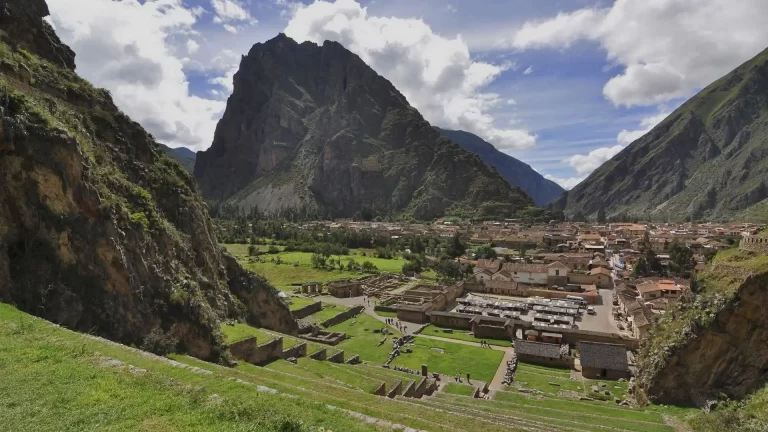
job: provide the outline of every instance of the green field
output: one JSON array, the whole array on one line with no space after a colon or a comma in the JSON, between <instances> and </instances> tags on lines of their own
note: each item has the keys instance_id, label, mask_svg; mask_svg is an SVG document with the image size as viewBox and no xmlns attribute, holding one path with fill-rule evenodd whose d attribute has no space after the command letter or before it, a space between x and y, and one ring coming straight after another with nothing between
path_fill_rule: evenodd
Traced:
<instances>
[{"instance_id":1,"label":"green field","mask_svg":"<svg viewBox=\"0 0 768 432\"><path fill-rule=\"evenodd\" d=\"M484 340L490 345L505 347L509 347L512 346L512 342L508 340L481 338L477 338L469 332L465 330L460 330L452 329L452 332L448 333L444 332L445 328L440 327L433 325L429 325L422 330L421 334L425 335L438 336L444 338L467 341L479 343Z\"/></svg>"},{"instance_id":2,"label":"green field","mask_svg":"<svg viewBox=\"0 0 768 432\"><path fill-rule=\"evenodd\" d=\"M466 385L455 383L448 383L445 387L443 391L449 394L453 394L467 396L471 396L474 391L474 387L470 385Z\"/></svg>"},{"instance_id":3,"label":"green field","mask_svg":"<svg viewBox=\"0 0 768 432\"><path fill-rule=\"evenodd\" d=\"M398 315L397 314L396 312L383 311L375 311L376 315L383 317L390 318L394 318Z\"/></svg>"},{"instance_id":4,"label":"green field","mask_svg":"<svg viewBox=\"0 0 768 432\"><path fill-rule=\"evenodd\" d=\"M297 310L314 303L318 300L313 299L305 297L293 296L289 298L291 303L288 308L292 311Z\"/></svg>"},{"instance_id":5,"label":"green field","mask_svg":"<svg viewBox=\"0 0 768 432\"><path fill-rule=\"evenodd\" d=\"M223 244L225 248L237 258L244 267L264 277L280 290L293 291L296 287L291 285L314 281L325 282L340 279L359 278L367 275L356 271L316 269L311 266L312 253L304 252L281 252L277 254L266 254L259 257L269 262L259 262L253 257L249 257L247 253L249 245L245 244ZM356 250L352 249L350 255L344 256L333 256L334 260L339 257L345 266L352 258L361 264L365 261L369 261L377 267L380 272L401 273L404 260L400 257L392 259L381 259L370 255L376 252ZM281 264L272 263L271 260L280 257ZM266 250L267 245L256 245L261 249ZM366 252L366 256L361 255Z\"/></svg>"},{"instance_id":6,"label":"green field","mask_svg":"<svg viewBox=\"0 0 768 432\"><path fill-rule=\"evenodd\" d=\"M346 311L349 308L339 305L327 303L323 303L321 310L313 314L306 317L305 320L313 323L318 324L337 315L342 312Z\"/></svg>"},{"instance_id":7,"label":"green field","mask_svg":"<svg viewBox=\"0 0 768 432\"><path fill-rule=\"evenodd\" d=\"M430 372L436 372L451 376L461 373L464 378L468 372L472 381L479 380L489 382L493 379L505 352L450 342L439 341L421 337L417 337L413 345L406 346L412 349L413 353L400 355L391 364L420 370L422 364L427 364Z\"/></svg>"},{"instance_id":8,"label":"green field","mask_svg":"<svg viewBox=\"0 0 768 432\"><path fill-rule=\"evenodd\" d=\"M261 345L270 341L276 338L273 334L267 333L261 330L242 323L236 323L233 325L229 325L225 324L221 326L222 332L224 334L226 342L233 343L247 338L253 336L257 337L257 344Z\"/></svg>"},{"instance_id":9,"label":"green field","mask_svg":"<svg viewBox=\"0 0 768 432\"><path fill-rule=\"evenodd\" d=\"M584 394L584 383L580 380L572 380L570 370L564 369L551 368L519 362L513 386L518 387L524 387L539 390L550 395L556 395L562 390L575 392L580 394Z\"/></svg>"},{"instance_id":10,"label":"green field","mask_svg":"<svg viewBox=\"0 0 768 432\"><path fill-rule=\"evenodd\" d=\"M345 350L345 352L359 355L362 360L378 363L384 363L387 359L392 349L392 344L395 339L401 336L400 332L369 315L363 313L344 322L328 328L329 331L340 332L345 332L349 338L337 345L337 348ZM373 333L372 330L387 328L395 335L385 335ZM386 342L380 346L376 346L382 338L386 338Z\"/></svg>"}]
</instances>

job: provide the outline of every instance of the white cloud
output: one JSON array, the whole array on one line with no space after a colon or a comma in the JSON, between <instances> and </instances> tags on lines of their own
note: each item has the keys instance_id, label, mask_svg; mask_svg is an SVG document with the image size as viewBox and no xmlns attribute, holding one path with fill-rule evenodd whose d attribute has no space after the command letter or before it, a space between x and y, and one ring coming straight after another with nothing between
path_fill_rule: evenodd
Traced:
<instances>
[{"instance_id":1,"label":"white cloud","mask_svg":"<svg viewBox=\"0 0 768 432\"><path fill-rule=\"evenodd\" d=\"M599 148L591 151L586 155L574 155L565 160L578 174L587 175L621 151L626 146L620 145L614 145L616 146Z\"/></svg>"},{"instance_id":2,"label":"white cloud","mask_svg":"<svg viewBox=\"0 0 768 432\"><path fill-rule=\"evenodd\" d=\"M454 13L454 14L458 11L456 6L449 4L447 6L446 4L445 10L450 13Z\"/></svg>"},{"instance_id":3,"label":"white cloud","mask_svg":"<svg viewBox=\"0 0 768 432\"><path fill-rule=\"evenodd\" d=\"M210 145L216 124L225 106L224 102L195 97L190 93L189 84L183 71L184 61L172 53L183 51L169 42L175 36L182 36L185 41L200 13L184 7L181 0L160 0L141 3L134 0L47 0L59 35L77 54L78 72L96 85L109 89L119 107L142 125L160 141L169 145L203 149Z\"/></svg>"},{"instance_id":4,"label":"white cloud","mask_svg":"<svg viewBox=\"0 0 768 432\"><path fill-rule=\"evenodd\" d=\"M556 177L548 174L543 177L549 180L553 181L558 184L562 187L567 190L571 189L577 185L586 178L586 176L572 177L566 178Z\"/></svg>"},{"instance_id":5,"label":"white cloud","mask_svg":"<svg viewBox=\"0 0 768 432\"><path fill-rule=\"evenodd\" d=\"M466 43L459 37L451 39L435 34L423 20L369 16L367 10L352 0L338 0L333 3L318 0L310 5L295 9L284 33L300 42L308 40L320 44L327 39L337 41L358 55L375 70L393 83L429 121L443 127L468 130L477 134L502 149L527 148L535 145L536 137L523 129L506 129L496 127L491 113L494 108L505 104L505 99L494 93L483 92L484 87L500 76L512 63L499 65L472 60Z\"/></svg>"},{"instance_id":6,"label":"white cloud","mask_svg":"<svg viewBox=\"0 0 768 432\"><path fill-rule=\"evenodd\" d=\"M190 54L194 54L199 50L200 46L195 40L191 39L189 39L187 43L187 52Z\"/></svg>"},{"instance_id":7,"label":"white cloud","mask_svg":"<svg viewBox=\"0 0 768 432\"><path fill-rule=\"evenodd\" d=\"M644 118L640 124L641 128L636 130L629 131L625 129L620 132L617 137L617 142L621 145L625 146L635 141L650 131L654 127L666 118L670 114L667 112L663 112L656 115Z\"/></svg>"},{"instance_id":8,"label":"white cloud","mask_svg":"<svg viewBox=\"0 0 768 432\"><path fill-rule=\"evenodd\" d=\"M707 85L764 49L768 38L768 28L765 24L765 18L768 14L768 3L764 0L618 0L608 9L583 9L568 13L561 13L550 19L526 23L505 45L520 49L543 48L565 48L580 40L597 41L606 52L608 60L624 67L623 72L607 81L603 95L617 106L652 105L690 95L694 91Z\"/></svg>"},{"instance_id":9,"label":"white cloud","mask_svg":"<svg viewBox=\"0 0 768 432\"><path fill-rule=\"evenodd\" d=\"M255 24L255 21L244 5L243 5L237 0L211 0L211 5L215 14L214 22L219 24L223 23L240 22L251 22Z\"/></svg>"},{"instance_id":10,"label":"white cloud","mask_svg":"<svg viewBox=\"0 0 768 432\"><path fill-rule=\"evenodd\" d=\"M529 66L523 73L524 75L528 75L532 73L534 71L532 66Z\"/></svg>"},{"instance_id":11,"label":"white cloud","mask_svg":"<svg viewBox=\"0 0 768 432\"><path fill-rule=\"evenodd\" d=\"M234 26L229 24L225 24L224 23L223 28L230 33L235 34L239 33L237 27Z\"/></svg>"}]
</instances>

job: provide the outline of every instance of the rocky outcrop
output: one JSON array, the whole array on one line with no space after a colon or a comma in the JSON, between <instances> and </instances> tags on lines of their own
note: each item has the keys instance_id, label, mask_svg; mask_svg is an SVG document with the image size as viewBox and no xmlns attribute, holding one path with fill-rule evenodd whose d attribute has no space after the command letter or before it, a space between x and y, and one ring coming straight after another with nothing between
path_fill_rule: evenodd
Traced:
<instances>
[{"instance_id":1,"label":"rocky outcrop","mask_svg":"<svg viewBox=\"0 0 768 432\"><path fill-rule=\"evenodd\" d=\"M212 146L197 156L195 174L205 198L237 204L246 211L256 208L267 213L288 209L299 210L315 216L353 216L358 212L380 215L405 215L420 219L430 219L447 213L514 215L535 203L523 192L512 186L474 155L439 135L389 82L377 74L358 57L337 43L327 41L321 46L308 42L299 44L282 34L267 42L256 44L242 60L234 81L234 89L222 119L218 124Z\"/></svg>"},{"instance_id":2,"label":"rocky outcrop","mask_svg":"<svg viewBox=\"0 0 768 432\"><path fill-rule=\"evenodd\" d=\"M768 197L768 123L768 49L703 90L676 110L651 131L631 144L596 170L582 182L553 202L551 208L572 215L579 213L594 218L602 207L609 217L622 214L644 218L656 216L660 219L696 219L733 218L743 220L768 220L764 210Z\"/></svg>"},{"instance_id":3,"label":"rocky outcrop","mask_svg":"<svg viewBox=\"0 0 768 432\"><path fill-rule=\"evenodd\" d=\"M478 136L468 132L459 130L436 129L441 135L453 141L463 148L477 155L487 164L497 170L500 175L512 185L520 188L534 200L537 205L544 206L564 192L563 188L556 183L547 179L525 163L505 153L498 150L492 145Z\"/></svg>"},{"instance_id":4,"label":"rocky outcrop","mask_svg":"<svg viewBox=\"0 0 768 432\"><path fill-rule=\"evenodd\" d=\"M682 403L693 402L705 407L721 393L733 398L742 398L765 384L768 379L768 315L765 310L768 303L768 273L746 275L747 271L738 267L716 269L722 274L743 280L731 298L714 295L688 302L681 310L672 312L673 316L665 317L669 322L659 324L668 328L686 326L684 338L677 340L652 332L648 340L641 346L637 384L643 395L656 403Z\"/></svg>"},{"instance_id":5,"label":"rocky outcrop","mask_svg":"<svg viewBox=\"0 0 768 432\"><path fill-rule=\"evenodd\" d=\"M5 34L0 44L0 301L9 302L23 310L74 329L95 333L123 343L154 349L178 349L205 359L217 359L221 350L220 319L241 317L250 323L288 333L296 333L296 325L286 307L266 281L246 272L218 246L206 209L192 178L176 163L166 156L151 136L117 109L107 91L95 88L74 73L74 57L41 20L47 10L43 1L0 1L0 29Z\"/></svg>"}]
</instances>

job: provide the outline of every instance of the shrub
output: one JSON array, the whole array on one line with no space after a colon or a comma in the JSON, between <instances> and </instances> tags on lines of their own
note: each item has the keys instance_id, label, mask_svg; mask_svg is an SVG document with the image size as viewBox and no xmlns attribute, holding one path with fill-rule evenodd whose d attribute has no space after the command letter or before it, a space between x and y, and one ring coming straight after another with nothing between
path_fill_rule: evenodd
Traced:
<instances>
[{"instance_id":1,"label":"shrub","mask_svg":"<svg viewBox=\"0 0 768 432\"><path fill-rule=\"evenodd\" d=\"M177 338L169 333L165 333L160 328L156 328L145 336L140 348L145 351L148 351L158 355L164 356L178 351L178 344L179 342Z\"/></svg>"},{"instance_id":2,"label":"shrub","mask_svg":"<svg viewBox=\"0 0 768 432\"><path fill-rule=\"evenodd\" d=\"M144 212L137 212L130 215L130 219L131 223L141 226L142 230L145 231L149 228L149 221Z\"/></svg>"}]
</instances>

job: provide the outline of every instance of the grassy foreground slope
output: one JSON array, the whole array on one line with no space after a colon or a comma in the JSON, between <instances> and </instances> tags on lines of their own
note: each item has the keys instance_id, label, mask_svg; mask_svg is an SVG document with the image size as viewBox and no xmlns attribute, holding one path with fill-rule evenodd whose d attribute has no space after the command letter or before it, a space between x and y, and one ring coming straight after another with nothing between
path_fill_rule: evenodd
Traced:
<instances>
[{"instance_id":1,"label":"grassy foreground slope","mask_svg":"<svg viewBox=\"0 0 768 432\"><path fill-rule=\"evenodd\" d=\"M227 380L194 368L180 367L178 363L105 341L78 334L25 314L5 304L0 304L0 423L5 431L73 431L77 430L150 431L302 431L311 426L340 431L369 431L377 429L347 416L340 411L327 409L324 404L261 392L255 387L232 380Z\"/></svg>"}]
</instances>

